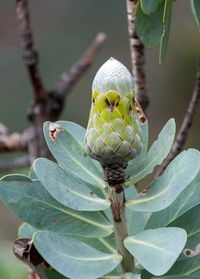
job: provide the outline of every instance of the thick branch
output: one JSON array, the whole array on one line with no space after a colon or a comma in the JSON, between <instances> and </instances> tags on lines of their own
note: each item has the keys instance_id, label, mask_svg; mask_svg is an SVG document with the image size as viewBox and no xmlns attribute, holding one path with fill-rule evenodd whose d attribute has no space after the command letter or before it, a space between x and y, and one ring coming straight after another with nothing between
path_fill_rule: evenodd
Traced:
<instances>
[{"instance_id":1,"label":"thick branch","mask_svg":"<svg viewBox=\"0 0 200 279\"><path fill-rule=\"evenodd\" d=\"M63 100L72 87L87 69L88 69L95 58L98 52L106 40L106 36L105 33L98 33L90 46L85 53L76 64L73 65L69 72L66 72L62 74L61 79L55 86L53 90L51 91L62 96Z\"/></svg>"},{"instance_id":2,"label":"thick branch","mask_svg":"<svg viewBox=\"0 0 200 279\"><path fill-rule=\"evenodd\" d=\"M197 65L196 78L196 82L192 97L186 113L184 118L180 129L178 133L171 151L169 155L163 163L157 173L156 176L157 177L162 174L162 173L171 161L180 153L183 148L188 136L192 123L194 117L197 110L200 99L200 56L199 54Z\"/></svg>"},{"instance_id":3,"label":"thick branch","mask_svg":"<svg viewBox=\"0 0 200 279\"><path fill-rule=\"evenodd\" d=\"M128 26L130 45L131 56L132 68L133 78L134 76L135 89L136 97L140 104L143 110L146 111L146 109L149 104L149 99L147 85L145 67L145 48L143 44L138 36L136 32L135 19L135 15L137 0L127 0L127 6L128 22Z\"/></svg>"},{"instance_id":4,"label":"thick branch","mask_svg":"<svg viewBox=\"0 0 200 279\"><path fill-rule=\"evenodd\" d=\"M27 0L16 0L16 9L17 17L19 25L19 30L21 39L21 43L23 51L23 57L24 63L27 68L32 85L34 92L34 97L35 101L40 101L44 99L46 95L46 92L41 79L38 68L38 54L34 47L34 43L33 38L30 22L29 12Z\"/></svg>"},{"instance_id":5,"label":"thick branch","mask_svg":"<svg viewBox=\"0 0 200 279\"><path fill-rule=\"evenodd\" d=\"M8 132L9 131L3 130L7 132L5 133L0 129L0 153L6 152L21 151L27 151L28 149L29 131L29 129L25 130L24 131L20 133L18 132L10 134ZM5 125L4 127L1 123L0 128L3 126L5 130Z\"/></svg>"},{"instance_id":6,"label":"thick branch","mask_svg":"<svg viewBox=\"0 0 200 279\"><path fill-rule=\"evenodd\" d=\"M109 199L111 202L113 221L114 228L115 240L118 250L118 252L122 255L123 259L121 263L121 266L124 273L128 272L132 272L135 271L134 261L133 257L125 247L124 244L124 239L129 236L128 235L127 221L125 207L125 197L124 190L123 186L118 184L119 185L112 186L108 185L109 195Z\"/></svg>"}]
</instances>

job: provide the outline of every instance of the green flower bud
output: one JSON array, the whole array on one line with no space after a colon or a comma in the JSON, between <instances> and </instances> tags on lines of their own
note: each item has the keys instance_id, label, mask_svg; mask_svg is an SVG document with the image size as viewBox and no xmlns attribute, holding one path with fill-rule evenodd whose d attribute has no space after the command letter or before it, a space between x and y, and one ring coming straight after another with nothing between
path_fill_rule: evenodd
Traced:
<instances>
[{"instance_id":1,"label":"green flower bud","mask_svg":"<svg viewBox=\"0 0 200 279\"><path fill-rule=\"evenodd\" d=\"M103 166L117 163L126 163L138 155L142 147L142 136L141 129L136 109L135 96L133 86L133 79L130 73L126 67L118 61L111 57L98 71L94 79L92 89L92 103L87 130L86 132L85 141L86 149L91 158L95 159L101 162Z\"/></svg>"}]
</instances>

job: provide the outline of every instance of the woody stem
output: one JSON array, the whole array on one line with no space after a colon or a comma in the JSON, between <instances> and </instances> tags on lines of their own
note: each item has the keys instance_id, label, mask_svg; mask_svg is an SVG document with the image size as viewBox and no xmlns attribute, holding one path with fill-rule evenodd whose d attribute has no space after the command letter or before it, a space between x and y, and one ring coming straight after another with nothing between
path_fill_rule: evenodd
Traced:
<instances>
[{"instance_id":1,"label":"woody stem","mask_svg":"<svg viewBox=\"0 0 200 279\"><path fill-rule=\"evenodd\" d=\"M123 258L121 264L122 269L123 273L128 272L135 272L134 258L133 257L130 253L125 247L124 244L124 240L128 235L127 221L125 207L125 195L124 191L123 184L118 184L120 185L114 185L116 186L110 185L108 186L109 194L109 199L111 202L111 204L113 220L115 239L119 254L121 254Z\"/></svg>"}]
</instances>

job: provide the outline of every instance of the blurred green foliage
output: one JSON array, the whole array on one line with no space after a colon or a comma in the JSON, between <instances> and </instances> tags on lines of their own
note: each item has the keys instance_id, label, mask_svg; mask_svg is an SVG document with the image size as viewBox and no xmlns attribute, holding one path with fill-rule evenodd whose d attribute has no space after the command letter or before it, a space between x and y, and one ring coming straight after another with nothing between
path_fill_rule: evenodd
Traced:
<instances>
[{"instance_id":1,"label":"blurred green foliage","mask_svg":"<svg viewBox=\"0 0 200 279\"><path fill-rule=\"evenodd\" d=\"M27 273L27 267L22 263L13 255L12 251L12 247L13 243L12 242L4 241L0 241L0 248L1 246L0 253L0 278L3 279L27 279L28 274Z\"/></svg>"}]
</instances>

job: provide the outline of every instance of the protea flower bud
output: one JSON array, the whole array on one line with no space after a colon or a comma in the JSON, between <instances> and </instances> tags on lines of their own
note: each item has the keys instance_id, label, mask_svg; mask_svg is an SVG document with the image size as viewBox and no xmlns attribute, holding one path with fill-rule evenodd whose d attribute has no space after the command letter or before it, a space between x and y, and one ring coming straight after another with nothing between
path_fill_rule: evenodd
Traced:
<instances>
[{"instance_id":1,"label":"protea flower bud","mask_svg":"<svg viewBox=\"0 0 200 279\"><path fill-rule=\"evenodd\" d=\"M101 162L107 177L106 172L110 172L115 169L117 170L113 175L117 176L118 167L126 168L128 161L136 157L140 151L142 146L142 137L140 125L136 109L133 85L133 79L130 73L126 67L118 61L111 57L98 71L94 79L92 87L92 103L87 130L85 139L86 149L90 157Z\"/></svg>"}]
</instances>

